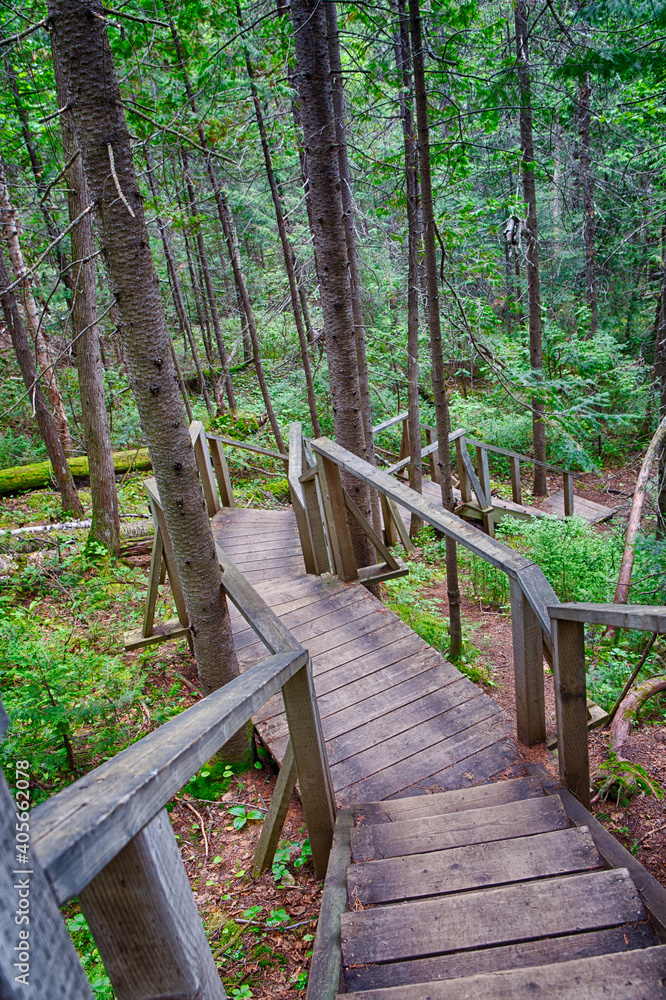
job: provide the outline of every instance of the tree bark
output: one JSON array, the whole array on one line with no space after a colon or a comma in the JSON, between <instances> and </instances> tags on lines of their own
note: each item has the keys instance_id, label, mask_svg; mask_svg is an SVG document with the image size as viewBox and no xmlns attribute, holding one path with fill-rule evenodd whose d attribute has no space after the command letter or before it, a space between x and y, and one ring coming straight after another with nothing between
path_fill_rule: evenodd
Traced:
<instances>
[{"instance_id":1,"label":"tree bark","mask_svg":"<svg viewBox=\"0 0 666 1000\"><path fill-rule=\"evenodd\" d=\"M419 215L418 174L416 140L413 111L413 87L411 69L411 55L409 37L409 20L405 0L398 0L398 35L395 43L397 68L402 77L402 90L399 97L405 156L406 197L408 234L407 351L408 431L411 460L409 467L410 487L422 494L421 433L420 429L418 343L419 319L418 259L420 242L418 229ZM410 527L410 535L413 539L423 527L423 520L412 513Z\"/></svg>"},{"instance_id":2,"label":"tree bark","mask_svg":"<svg viewBox=\"0 0 666 1000\"><path fill-rule=\"evenodd\" d=\"M224 235L237 289L246 318L254 355L255 368L270 425L280 452L287 452L284 443L273 407L261 360L257 330L252 305L235 249L229 209L216 172L208 147L208 140L202 123L198 120L197 127L201 147L206 151L206 166ZM176 51L180 69L183 75L186 91L192 111L196 114L197 108L195 97L186 67L182 48L174 21L170 17L170 28Z\"/></svg>"},{"instance_id":3,"label":"tree bark","mask_svg":"<svg viewBox=\"0 0 666 1000\"><path fill-rule=\"evenodd\" d=\"M530 364L533 379L537 383L543 380L543 363L541 297L534 154L530 72L528 41L529 34L528 25L527 0L515 0L515 21L517 60L517 73L520 107L521 166L524 201L527 213L526 226L526 262L528 295ZM546 441L545 436L544 405L535 393L532 400L534 458L539 462L546 463ZM547 494L546 470L544 465L535 465L533 491L536 496L543 496Z\"/></svg>"},{"instance_id":4,"label":"tree bark","mask_svg":"<svg viewBox=\"0 0 666 1000\"><path fill-rule=\"evenodd\" d=\"M654 360L654 372L657 385L659 413L660 421L666 416L666 216L662 226L662 289L656 323L656 330ZM666 535L666 448L661 452L659 461L658 498L659 519L657 527L657 536L663 539Z\"/></svg>"},{"instance_id":5,"label":"tree bark","mask_svg":"<svg viewBox=\"0 0 666 1000\"><path fill-rule=\"evenodd\" d=\"M75 344L84 437L89 464L92 505L92 521L90 537L105 546L116 557L120 550L120 517L111 442L104 393L104 380L100 346L96 291L95 243L91 216L87 214L71 232L73 294L72 311L72 329ZM73 158L77 145L66 88L53 35L52 52L58 106L66 109L60 116L61 132L65 162ZM88 193L83 165L80 156L73 159L67 171L68 204L70 221L76 220L89 203Z\"/></svg>"},{"instance_id":6,"label":"tree bark","mask_svg":"<svg viewBox=\"0 0 666 1000\"><path fill-rule=\"evenodd\" d=\"M0 292L0 297L5 322L9 331L14 349L33 410L61 496L63 511L77 518L82 518L84 514L62 444L54 418L48 408L43 390L35 371L34 354L21 317L17 300L13 292ZM7 289L11 283L0 249L0 290Z\"/></svg>"},{"instance_id":7,"label":"tree bark","mask_svg":"<svg viewBox=\"0 0 666 1000\"><path fill-rule=\"evenodd\" d=\"M421 204L423 220L423 240L427 287L427 308L432 364L432 381L439 446L438 461L441 478L442 505L449 511L455 510L449 442L450 418L446 382L446 372L443 360L435 234L435 224L430 163L429 132L420 10L418 0L409 0L409 9L418 141L418 153L421 188ZM454 661L462 653L462 635L456 542L446 537L446 569L450 624L450 639L449 656Z\"/></svg>"},{"instance_id":8,"label":"tree bark","mask_svg":"<svg viewBox=\"0 0 666 1000\"><path fill-rule=\"evenodd\" d=\"M325 11L326 3L321 0L292 0L291 9L305 147L316 259L318 269L336 442L367 461L367 455L354 320L338 156ZM343 474L344 486L366 518L372 520L372 508L369 489L355 477ZM355 521L350 527L358 566L369 564L372 558L372 549Z\"/></svg>"},{"instance_id":9,"label":"tree bark","mask_svg":"<svg viewBox=\"0 0 666 1000\"><path fill-rule=\"evenodd\" d=\"M579 111L580 155L579 159L583 197L583 237L585 252L585 280L586 298L590 315L590 326L589 339L594 339L597 331L597 302L596 283L594 178L591 167L591 142L590 119L591 76L588 72L580 86Z\"/></svg>"},{"instance_id":10,"label":"tree bark","mask_svg":"<svg viewBox=\"0 0 666 1000\"><path fill-rule=\"evenodd\" d=\"M198 667L206 694L238 675L238 666L216 552L185 415L179 395L157 275L154 268L124 113L100 0L49 0L48 7L52 29L55 33L91 198L95 204L103 255L117 300L118 319L131 383L149 450L182 584ZM241 739L234 748L238 754L246 750Z\"/></svg>"},{"instance_id":11,"label":"tree bark","mask_svg":"<svg viewBox=\"0 0 666 1000\"><path fill-rule=\"evenodd\" d=\"M307 336L299 295L294 265L294 254L288 238L281 197L277 185L260 102L255 82L253 67L246 47L245 50L245 62L250 84L253 103L271 195L273 201L289 286L292 308L299 341L301 356L305 377L309 409L315 437L321 437L321 429L318 416L314 386L308 351ZM237 13L240 27L243 27L240 7L237 3Z\"/></svg>"},{"instance_id":12,"label":"tree bark","mask_svg":"<svg viewBox=\"0 0 666 1000\"><path fill-rule=\"evenodd\" d=\"M40 317L32 290L32 281L24 261L20 244L17 215L9 194L4 164L0 163L0 220L7 243L9 256L16 280L20 282L18 288L20 297L33 337L39 376L43 379L48 399L51 406L65 454L69 456L73 453L73 445L63 401L56 382L54 367L40 323Z\"/></svg>"}]
</instances>

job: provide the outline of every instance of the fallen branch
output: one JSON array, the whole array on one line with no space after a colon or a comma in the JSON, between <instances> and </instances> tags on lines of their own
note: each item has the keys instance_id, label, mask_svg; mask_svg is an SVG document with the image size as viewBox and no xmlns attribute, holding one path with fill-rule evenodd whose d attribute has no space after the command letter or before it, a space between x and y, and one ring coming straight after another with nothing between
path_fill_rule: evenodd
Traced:
<instances>
[{"instance_id":1,"label":"fallen branch","mask_svg":"<svg viewBox=\"0 0 666 1000\"><path fill-rule=\"evenodd\" d=\"M611 738L610 750L619 757L623 746L628 738L632 723L637 716L643 704L651 697L666 690L666 674L650 678L643 682L624 698L610 727Z\"/></svg>"}]
</instances>

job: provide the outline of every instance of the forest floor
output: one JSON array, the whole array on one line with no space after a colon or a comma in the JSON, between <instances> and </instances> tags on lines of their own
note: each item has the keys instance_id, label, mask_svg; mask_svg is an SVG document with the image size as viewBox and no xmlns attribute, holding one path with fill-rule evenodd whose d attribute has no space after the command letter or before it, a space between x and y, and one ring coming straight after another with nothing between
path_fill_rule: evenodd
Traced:
<instances>
[{"instance_id":1,"label":"forest floor","mask_svg":"<svg viewBox=\"0 0 666 1000\"><path fill-rule=\"evenodd\" d=\"M270 762L263 756L259 767L226 779L222 793L208 791L203 772L170 803L171 818L197 902L227 991L232 1000L297 1000L304 995L322 888L308 859L305 823L299 800L294 794L274 867L255 880L250 869L261 826L259 818L268 805L276 779ZM124 567L86 565L69 581L68 558L76 562L80 541L57 552L42 549L31 556L0 558L0 581L9 589L16 587L10 599L48 624L60 617L71 649L80 638L83 652L100 649L117 657L117 662L141 677L134 704L119 719L133 740L198 700L196 669L185 643L172 643L128 655L120 652L121 633L140 619L150 559L148 553L129 557ZM501 705L516 735L510 615L497 606L476 601L467 593L461 606L476 664L486 670L491 683L483 689ZM593 808L598 818L662 883L666 885L666 804L654 795L636 795L627 800L598 802ZM652 781L666 788L666 727L662 710L648 707L626 743L625 756L643 767ZM576 491L596 501L621 508L618 518L627 512L636 473L633 463L604 477L577 476ZM0 501L0 529L53 521L58 517L56 497L50 490ZM95 741L90 727L83 727L74 744L86 771L118 749ZM146 515L140 476L126 480L120 495L127 518ZM593 773L607 759L608 733L597 729L589 735ZM515 744L526 763L540 763L557 775L557 756L542 748L527 750ZM446 587L439 581L419 593L446 613ZM552 676L544 664L549 737L555 733ZM42 794L51 794L73 777L63 775L43 784ZM78 597L80 604L75 612L72 597L79 587L92 589L93 596ZM99 1000L107 1000L112 994L103 985L95 992ZM76 909L66 908L72 930L76 930ZM168 595L158 613L169 616Z\"/></svg>"}]
</instances>

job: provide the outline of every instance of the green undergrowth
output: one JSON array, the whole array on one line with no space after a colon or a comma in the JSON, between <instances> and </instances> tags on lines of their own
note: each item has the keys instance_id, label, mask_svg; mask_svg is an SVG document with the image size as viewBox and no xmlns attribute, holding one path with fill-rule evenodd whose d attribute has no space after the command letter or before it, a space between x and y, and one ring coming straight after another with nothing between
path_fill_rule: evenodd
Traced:
<instances>
[{"instance_id":1,"label":"green undergrowth","mask_svg":"<svg viewBox=\"0 0 666 1000\"><path fill-rule=\"evenodd\" d=\"M444 549L436 539L432 529L424 529L417 539L417 548L414 553L406 558L410 575L385 582L384 603L431 646L447 657L450 643L447 613L438 597L429 596L429 592L445 580ZM474 627L463 620L463 651L455 661L457 668L476 683L492 684L490 675L486 667L479 662L479 652L472 643Z\"/></svg>"}]
</instances>

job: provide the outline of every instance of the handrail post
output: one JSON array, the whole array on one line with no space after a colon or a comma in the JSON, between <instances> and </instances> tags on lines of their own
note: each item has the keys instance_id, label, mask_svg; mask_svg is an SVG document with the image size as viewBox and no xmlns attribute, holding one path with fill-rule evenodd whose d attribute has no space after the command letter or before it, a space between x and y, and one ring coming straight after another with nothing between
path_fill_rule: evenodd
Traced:
<instances>
[{"instance_id":1,"label":"handrail post","mask_svg":"<svg viewBox=\"0 0 666 1000\"><path fill-rule=\"evenodd\" d=\"M457 469L459 478L459 485L462 501L469 504L472 500L472 494L469 476L464 462L463 453L463 448L466 449L466 444L464 435L455 439L455 445Z\"/></svg>"},{"instance_id":2,"label":"handrail post","mask_svg":"<svg viewBox=\"0 0 666 1000\"><path fill-rule=\"evenodd\" d=\"M561 620L551 617L551 627L553 638L553 666L558 742L558 755L560 774L563 782L586 808L590 808L590 781L585 664L584 625L582 621Z\"/></svg>"},{"instance_id":3,"label":"handrail post","mask_svg":"<svg viewBox=\"0 0 666 1000\"><path fill-rule=\"evenodd\" d=\"M565 472L563 475L564 499L564 511L565 517L574 515L573 473Z\"/></svg>"},{"instance_id":4,"label":"handrail post","mask_svg":"<svg viewBox=\"0 0 666 1000\"><path fill-rule=\"evenodd\" d=\"M333 787L313 684L311 659L283 686L282 693L289 729L307 829L311 845L313 861L317 878L321 879L325 877L333 836L336 812Z\"/></svg>"},{"instance_id":5,"label":"handrail post","mask_svg":"<svg viewBox=\"0 0 666 1000\"><path fill-rule=\"evenodd\" d=\"M190 427L190 434L209 517L212 518L220 509L215 480L205 429L201 421L194 421Z\"/></svg>"},{"instance_id":6,"label":"handrail post","mask_svg":"<svg viewBox=\"0 0 666 1000\"><path fill-rule=\"evenodd\" d=\"M318 484L318 475L302 483L305 511L312 546L314 565L314 572L318 575L331 572L331 565L325 527L325 515L323 509L323 501L321 497L321 488Z\"/></svg>"},{"instance_id":7,"label":"handrail post","mask_svg":"<svg viewBox=\"0 0 666 1000\"><path fill-rule=\"evenodd\" d=\"M520 466L520 461L518 457L511 456L509 459L510 463L511 482L512 490L512 498L514 503L522 505L522 490Z\"/></svg>"},{"instance_id":8,"label":"handrail post","mask_svg":"<svg viewBox=\"0 0 666 1000\"><path fill-rule=\"evenodd\" d=\"M300 478L302 473L303 453L302 426L299 422L291 422L289 432L289 464L288 479L290 494L302 551L306 572L312 574L317 572L308 522L305 510L305 498Z\"/></svg>"},{"instance_id":9,"label":"handrail post","mask_svg":"<svg viewBox=\"0 0 666 1000\"><path fill-rule=\"evenodd\" d=\"M402 434L398 461L411 456L409 437L408 416L402 420ZM399 477L409 470L407 466L402 472L397 474Z\"/></svg>"},{"instance_id":10,"label":"handrail post","mask_svg":"<svg viewBox=\"0 0 666 1000\"><path fill-rule=\"evenodd\" d=\"M512 629L517 729L518 740L528 746L545 741L546 733L543 664L543 641L541 624L527 600L518 581L510 580L511 621Z\"/></svg>"},{"instance_id":11,"label":"handrail post","mask_svg":"<svg viewBox=\"0 0 666 1000\"><path fill-rule=\"evenodd\" d=\"M134 1000L138 997L200 997L204 1000L224 1000L225 992L219 977L166 810L161 810L80 893L80 902L118 1000Z\"/></svg>"},{"instance_id":12,"label":"handrail post","mask_svg":"<svg viewBox=\"0 0 666 1000\"><path fill-rule=\"evenodd\" d=\"M323 456L317 454L317 464L319 472L319 479L335 570L339 579L345 582L358 579L358 575L351 533L349 528L342 484L338 465Z\"/></svg>"},{"instance_id":13,"label":"handrail post","mask_svg":"<svg viewBox=\"0 0 666 1000\"><path fill-rule=\"evenodd\" d=\"M438 450L430 453L428 457L430 476L432 481L438 485L441 481L441 476L438 461ZM434 444L437 440L437 433L435 428L426 425L425 429L426 441L428 445Z\"/></svg>"},{"instance_id":14,"label":"handrail post","mask_svg":"<svg viewBox=\"0 0 666 1000\"><path fill-rule=\"evenodd\" d=\"M476 446L477 465L478 471L478 477L481 488L486 497L489 498L491 494L490 480L487 449L481 446Z\"/></svg>"},{"instance_id":15,"label":"handrail post","mask_svg":"<svg viewBox=\"0 0 666 1000\"><path fill-rule=\"evenodd\" d=\"M223 507L234 508L236 505L234 500L231 482L223 446L222 442L210 436L208 443L212 462L214 469L220 496Z\"/></svg>"}]
</instances>

